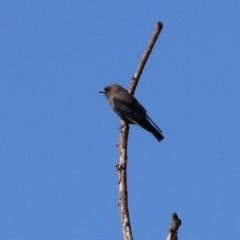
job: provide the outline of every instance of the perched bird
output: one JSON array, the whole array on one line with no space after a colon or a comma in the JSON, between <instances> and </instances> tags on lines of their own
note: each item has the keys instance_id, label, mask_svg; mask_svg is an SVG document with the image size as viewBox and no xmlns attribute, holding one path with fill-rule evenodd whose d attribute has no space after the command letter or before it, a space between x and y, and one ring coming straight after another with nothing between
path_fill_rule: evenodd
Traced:
<instances>
[{"instance_id":1,"label":"perched bird","mask_svg":"<svg viewBox=\"0 0 240 240\"><path fill-rule=\"evenodd\" d=\"M159 142L160 141L164 139L162 132L158 127L151 119L147 114L147 112L143 106L138 102L134 96L129 93L126 89L117 84L112 84L106 87L102 90L98 92L103 93L104 93L108 100L110 105L114 111L118 114L120 118L126 121L131 124L136 124L148 131L152 133L156 138Z\"/></svg>"}]
</instances>

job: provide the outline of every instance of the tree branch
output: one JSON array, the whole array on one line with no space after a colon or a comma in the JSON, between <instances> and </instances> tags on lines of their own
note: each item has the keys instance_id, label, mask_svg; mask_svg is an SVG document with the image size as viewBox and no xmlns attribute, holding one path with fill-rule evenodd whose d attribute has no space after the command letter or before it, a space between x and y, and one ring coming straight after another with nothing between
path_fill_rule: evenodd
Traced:
<instances>
[{"instance_id":1,"label":"tree branch","mask_svg":"<svg viewBox=\"0 0 240 240\"><path fill-rule=\"evenodd\" d=\"M132 95L134 95L137 85L142 73L146 63L149 57L161 31L163 27L163 25L161 22L157 22L156 26L155 24L155 29L153 34L147 47L143 55L141 60L140 61L137 69L134 76L133 75L132 79L130 86L129 91Z\"/></svg>"},{"instance_id":2,"label":"tree branch","mask_svg":"<svg viewBox=\"0 0 240 240\"><path fill-rule=\"evenodd\" d=\"M177 213L173 212L175 213L172 213L172 223L170 224L169 231L168 235L166 240L178 240L178 235L177 237L178 229L180 226L182 222L178 217Z\"/></svg>"},{"instance_id":3,"label":"tree branch","mask_svg":"<svg viewBox=\"0 0 240 240\"><path fill-rule=\"evenodd\" d=\"M133 238L130 221L130 217L128 207L128 199L127 176L127 147L128 139L129 127L128 123L121 119L121 130L120 139L118 144L120 155L119 162L116 166L118 173L119 200L118 204L120 208L120 211L124 240L133 240ZM163 27L163 25L161 22L157 22L154 32L146 49L139 64L135 74L132 79L129 90L130 94L134 94L139 80L149 56L150 56L152 50Z\"/></svg>"}]
</instances>

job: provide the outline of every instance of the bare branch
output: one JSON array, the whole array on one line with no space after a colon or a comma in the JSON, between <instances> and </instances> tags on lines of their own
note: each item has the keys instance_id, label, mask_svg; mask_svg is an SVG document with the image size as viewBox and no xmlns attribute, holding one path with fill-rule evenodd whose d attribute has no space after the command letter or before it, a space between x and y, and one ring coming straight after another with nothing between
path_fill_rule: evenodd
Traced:
<instances>
[{"instance_id":1,"label":"bare branch","mask_svg":"<svg viewBox=\"0 0 240 240\"><path fill-rule=\"evenodd\" d=\"M169 232L166 240L178 240L178 235L177 237L178 232L178 228L179 228L182 222L178 217L177 213L173 212L175 213L172 213L172 222L169 228Z\"/></svg>"},{"instance_id":2,"label":"bare branch","mask_svg":"<svg viewBox=\"0 0 240 240\"><path fill-rule=\"evenodd\" d=\"M134 76L132 78L131 84L129 90L129 92L133 95L134 95L137 85L143 71L145 65L149 57L161 31L163 27L163 24L160 22L159 22L155 25L155 29L154 32L146 49L143 55L141 60L140 61L137 69Z\"/></svg>"},{"instance_id":3,"label":"bare branch","mask_svg":"<svg viewBox=\"0 0 240 240\"><path fill-rule=\"evenodd\" d=\"M116 166L118 173L119 200L120 214L121 216L122 228L124 240L133 240L133 238L130 221L130 217L128 207L128 199L127 176L127 147L128 139L129 127L128 123L121 119L121 130L120 139L118 144L120 155L119 162ZM132 79L130 86L129 93L134 94L136 88L141 75L143 71L145 65L150 55L156 41L163 27L162 23L158 22L155 27L153 35L147 47L139 64L135 74Z\"/></svg>"}]
</instances>

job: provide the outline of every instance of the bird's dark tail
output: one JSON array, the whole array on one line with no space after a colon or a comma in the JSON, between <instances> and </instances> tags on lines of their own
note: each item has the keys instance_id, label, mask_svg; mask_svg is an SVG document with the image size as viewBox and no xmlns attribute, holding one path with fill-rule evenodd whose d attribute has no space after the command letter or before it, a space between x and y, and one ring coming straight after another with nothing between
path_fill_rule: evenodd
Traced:
<instances>
[{"instance_id":1,"label":"bird's dark tail","mask_svg":"<svg viewBox=\"0 0 240 240\"><path fill-rule=\"evenodd\" d=\"M159 142L164 139L164 136L161 134L163 133L161 133L154 128L153 128L151 132Z\"/></svg>"},{"instance_id":2,"label":"bird's dark tail","mask_svg":"<svg viewBox=\"0 0 240 240\"><path fill-rule=\"evenodd\" d=\"M146 117L148 121L149 124L148 129L145 129L152 133L159 142L164 139L164 135L163 137L161 129L152 121L152 120L147 114Z\"/></svg>"}]
</instances>

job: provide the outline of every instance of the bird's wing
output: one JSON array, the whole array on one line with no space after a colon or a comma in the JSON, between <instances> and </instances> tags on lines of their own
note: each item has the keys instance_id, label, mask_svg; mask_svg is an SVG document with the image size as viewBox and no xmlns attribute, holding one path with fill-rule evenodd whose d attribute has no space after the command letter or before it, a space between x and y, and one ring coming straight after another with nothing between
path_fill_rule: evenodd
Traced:
<instances>
[{"instance_id":1,"label":"bird's wing","mask_svg":"<svg viewBox=\"0 0 240 240\"><path fill-rule=\"evenodd\" d=\"M157 126L153 120L146 114L147 119L152 123L150 124L153 124L156 129L161 133L162 133L161 129Z\"/></svg>"},{"instance_id":2,"label":"bird's wing","mask_svg":"<svg viewBox=\"0 0 240 240\"><path fill-rule=\"evenodd\" d=\"M131 98L131 101L126 101L125 99L121 98L113 98L113 100L116 110L121 113L121 115L135 123L139 122L138 119L140 119L146 115L146 111L141 105L135 98Z\"/></svg>"},{"instance_id":3,"label":"bird's wing","mask_svg":"<svg viewBox=\"0 0 240 240\"><path fill-rule=\"evenodd\" d=\"M141 126L141 127L146 128L146 121L144 120L148 120L161 134L162 131L147 114L147 112L146 110L133 96L129 97L128 95L124 97L123 94L121 97L117 97L113 98L113 100L116 111L120 113L120 115L134 123ZM125 100L128 99L129 101Z\"/></svg>"}]
</instances>

